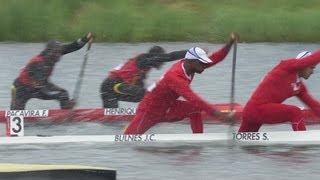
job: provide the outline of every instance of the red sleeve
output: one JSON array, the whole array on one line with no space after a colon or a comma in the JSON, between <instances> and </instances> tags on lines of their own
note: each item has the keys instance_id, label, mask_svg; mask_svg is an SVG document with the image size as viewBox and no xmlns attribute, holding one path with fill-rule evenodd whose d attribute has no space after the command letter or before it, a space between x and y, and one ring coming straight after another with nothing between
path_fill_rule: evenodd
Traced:
<instances>
[{"instance_id":1,"label":"red sleeve","mask_svg":"<svg viewBox=\"0 0 320 180\"><path fill-rule=\"evenodd\" d=\"M304 84L302 84L302 88L300 93L297 95L299 99L305 103L316 115L320 116L320 103L310 95L307 89Z\"/></svg>"},{"instance_id":2,"label":"red sleeve","mask_svg":"<svg viewBox=\"0 0 320 180\"><path fill-rule=\"evenodd\" d=\"M286 62L286 69L294 71L306 68L311 66L316 65L320 62L320 50L318 50L309 56L302 58L298 60L293 58L294 59L288 59Z\"/></svg>"},{"instance_id":3,"label":"red sleeve","mask_svg":"<svg viewBox=\"0 0 320 180\"><path fill-rule=\"evenodd\" d=\"M171 76L172 77L168 77L168 80L169 88L190 102L197 107L199 107L203 110L209 113L210 113L215 110L216 110L201 98L192 91L188 82L188 81L181 78L174 78Z\"/></svg>"},{"instance_id":4,"label":"red sleeve","mask_svg":"<svg viewBox=\"0 0 320 180\"><path fill-rule=\"evenodd\" d=\"M233 43L233 41L229 41L224 47L213 53L209 56L209 59L213 60L212 61L212 63L208 64L206 68L208 68L222 61L228 54L230 50Z\"/></svg>"}]
</instances>

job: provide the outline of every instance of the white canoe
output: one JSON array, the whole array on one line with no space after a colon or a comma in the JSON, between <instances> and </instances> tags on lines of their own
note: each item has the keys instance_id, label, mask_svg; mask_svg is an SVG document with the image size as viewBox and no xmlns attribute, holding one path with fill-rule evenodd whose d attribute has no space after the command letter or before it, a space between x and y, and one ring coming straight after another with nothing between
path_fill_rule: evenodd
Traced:
<instances>
[{"instance_id":1,"label":"white canoe","mask_svg":"<svg viewBox=\"0 0 320 180\"><path fill-rule=\"evenodd\" d=\"M215 133L193 134L154 134L132 135L83 135L61 136L34 136L12 137L0 137L0 145L25 144L40 144L63 143L154 143L177 142L198 143L202 142L221 143L233 143L243 145L276 145L280 144L285 145L320 145L320 130L310 130L308 131L302 131L298 132L290 131L261 132L239 133Z\"/></svg>"}]
</instances>

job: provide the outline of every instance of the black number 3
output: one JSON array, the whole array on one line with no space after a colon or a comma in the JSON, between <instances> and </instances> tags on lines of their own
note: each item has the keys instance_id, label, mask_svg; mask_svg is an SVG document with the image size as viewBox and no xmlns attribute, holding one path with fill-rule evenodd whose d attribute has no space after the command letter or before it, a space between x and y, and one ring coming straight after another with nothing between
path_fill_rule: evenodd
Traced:
<instances>
[{"instance_id":1,"label":"black number 3","mask_svg":"<svg viewBox=\"0 0 320 180\"><path fill-rule=\"evenodd\" d=\"M20 132L22 129L21 122L21 118L19 117L14 117L12 121L15 122L16 126L15 128L12 128L13 132L16 133ZM16 128L17 126L17 130Z\"/></svg>"}]
</instances>

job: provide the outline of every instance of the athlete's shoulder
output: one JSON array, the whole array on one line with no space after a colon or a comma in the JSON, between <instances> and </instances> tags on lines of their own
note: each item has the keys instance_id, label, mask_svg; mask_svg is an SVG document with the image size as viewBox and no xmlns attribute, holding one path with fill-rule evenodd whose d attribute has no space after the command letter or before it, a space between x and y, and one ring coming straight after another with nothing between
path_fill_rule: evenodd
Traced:
<instances>
[{"instance_id":1,"label":"athlete's shoulder","mask_svg":"<svg viewBox=\"0 0 320 180\"><path fill-rule=\"evenodd\" d=\"M180 60L173 64L169 70L167 71L182 71L183 69L183 64L185 60L183 59L181 60Z\"/></svg>"},{"instance_id":2,"label":"athlete's shoulder","mask_svg":"<svg viewBox=\"0 0 320 180\"><path fill-rule=\"evenodd\" d=\"M40 55L36 55L34 56L30 59L28 60L26 66L29 66L33 64L44 64L44 58Z\"/></svg>"},{"instance_id":3,"label":"athlete's shoulder","mask_svg":"<svg viewBox=\"0 0 320 180\"><path fill-rule=\"evenodd\" d=\"M184 80L188 81L188 78L186 74L184 69L183 64L185 60L181 60L172 65L172 67L166 72L164 77L168 79L174 79L179 80L177 79Z\"/></svg>"},{"instance_id":4,"label":"athlete's shoulder","mask_svg":"<svg viewBox=\"0 0 320 180\"><path fill-rule=\"evenodd\" d=\"M285 59L280 61L274 68L274 69L279 70L286 71L290 71L291 67L295 66L297 62L298 63L299 63L296 59L290 58L292 59Z\"/></svg>"}]
</instances>

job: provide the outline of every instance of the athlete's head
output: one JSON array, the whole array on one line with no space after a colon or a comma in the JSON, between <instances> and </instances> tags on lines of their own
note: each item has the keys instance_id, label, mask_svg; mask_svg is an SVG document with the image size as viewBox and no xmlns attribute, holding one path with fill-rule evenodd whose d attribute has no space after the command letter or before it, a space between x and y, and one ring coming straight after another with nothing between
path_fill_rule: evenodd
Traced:
<instances>
[{"instance_id":1,"label":"athlete's head","mask_svg":"<svg viewBox=\"0 0 320 180\"><path fill-rule=\"evenodd\" d=\"M45 49L41 54L47 62L52 63L54 63L58 61L62 55L62 46L60 42L51 40L51 41L48 42Z\"/></svg>"},{"instance_id":2,"label":"athlete's head","mask_svg":"<svg viewBox=\"0 0 320 180\"><path fill-rule=\"evenodd\" d=\"M190 70L197 73L202 73L206 67L208 65L206 64L212 63L212 60L208 58L206 52L202 49L198 47L193 47L189 49L186 54L185 57L187 63L190 64Z\"/></svg>"},{"instance_id":3,"label":"athlete's head","mask_svg":"<svg viewBox=\"0 0 320 180\"><path fill-rule=\"evenodd\" d=\"M148 53L155 54L161 54L165 53L165 51L162 47L158 46L154 46L150 48L148 52Z\"/></svg>"},{"instance_id":4,"label":"athlete's head","mask_svg":"<svg viewBox=\"0 0 320 180\"><path fill-rule=\"evenodd\" d=\"M317 65L314 65L310 66L300 70L299 72L298 70L298 76L304 78L304 79L308 79L313 73L316 66ZM312 53L308 51L302 51L304 52L300 52L296 57L297 60L303 60L303 58L304 58L311 55Z\"/></svg>"},{"instance_id":5,"label":"athlete's head","mask_svg":"<svg viewBox=\"0 0 320 180\"><path fill-rule=\"evenodd\" d=\"M150 54L152 54L156 56L156 55L160 54L164 54L165 52L165 51L162 47L158 46L154 46L150 48L148 52ZM160 69L164 63L162 62L158 62L154 64L153 67L157 69Z\"/></svg>"}]
</instances>

